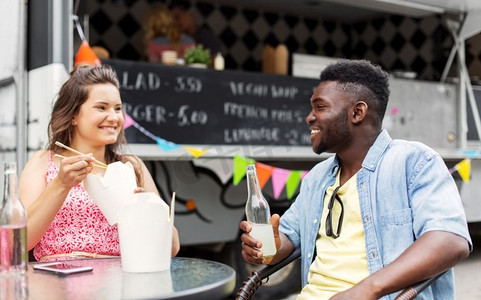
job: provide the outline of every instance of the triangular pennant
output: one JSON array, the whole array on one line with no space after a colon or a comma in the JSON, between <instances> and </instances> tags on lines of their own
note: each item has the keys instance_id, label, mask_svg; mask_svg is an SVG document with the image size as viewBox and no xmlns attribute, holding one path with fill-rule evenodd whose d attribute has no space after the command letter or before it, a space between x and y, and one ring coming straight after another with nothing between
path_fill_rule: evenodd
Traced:
<instances>
[{"instance_id":1,"label":"triangular pennant","mask_svg":"<svg viewBox=\"0 0 481 300\"><path fill-rule=\"evenodd\" d=\"M135 122L129 115L125 113L124 116L125 121L124 119L124 121L123 128L126 129L133 125Z\"/></svg>"},{"instance_id":2,"label":"triangular pennant","mask_svg":"<svg viewBox=\"0 0 481 300\"><path fill-rule=\"evenodd\" d=\"M471 165L471 161L468 157L457 164L456 163L456 168L459 174L464 182L468 182L470 181Z\"/></svg>"},{"instance_id":3,"label":"triangular pennant","mask_svg":"<svg viewBox=\"0 0 481 300\"><path fill-rule=\"evenodd\" d=\"M234 166L233 179L233 183L235 187L242 179L245 176L246 172L246 166L250 164L254 164L255 162L254 160L237 155L234 155L233 162Z\"/></svg>"},{"instance_id":4,"label":"triangular pennant","mask_svg":"<svg viewBox=\"0 0 481 300\"><path fill-rule=\"evenodd\" d=\"M274 194L276 201L279 197L286 183L286 181L289 176L291 172L291 171L284 169L279 168L275 168L272 173L272 182Z\"/></svg>"},{"instance_id":5,"label":"triangular pennant","mask_svg":"<svg viewBox=\"0 0 481 300\"><path fill-rule=\"evenodd\" d=\"M301 179L302 181L305 177L309 172L310 171L303 171L302 174Z\"/></svg>"},{"instance_id":6,"label":"triangular pennant","mask_svg":"<svg viewBox=\"0 0 481 300\"><path fill-rule=\"evenodd\" d=\"M97 56L92 49L89 44L86 40L83 40L76 55L74 64L76 65L80 63L85 63L91 65L100 65L101 63L100 59Z\"/></svg>"},{"instance_id":7,"label":"triangular pennant","mask_svg":"<svg viewBox=\"0 0 481 300\"><path fill-rule=\"evenodd\" d=\"M292 171L286 182L286 191L287 197L289 200L292 199L293 196L301 180L302 174L302 172L300 171Z\"/></svg>"},{"instance_id":8,"label":"triangular pennant","mask_svg":"<svg viewBox=\"0 0 481 300\"><path fill-rule=\"evenodd\" d=\"M189 147L185 147L185 145L183 148L190 153L196 158L198 158L200 157L208 151L208 149L204 150L197 149Z\"/></svg>"},{"instance_id":9,"label":"triangular pennant","mask_svg":"<svg viewBox=\"0 0 481 300\"><path fill-rule=\"evenodd\" d=\"M171 142L165 140L159 137L157 137L156 140L157 145L164 151L171 151L180 148L178 145Z\"/></svg>"},{"instance_id":10,"label":"triangular pennant","mask_svg":"<svg viewBox=\"0 0 481 300\"><path fill-rule=\"evenodd\" d=\"M271 176L272 173L274 169L274 167L267 165L262 163L256 162L256 167L260 188L263 189L263 188Z\"/></svg>"}]
</instances>

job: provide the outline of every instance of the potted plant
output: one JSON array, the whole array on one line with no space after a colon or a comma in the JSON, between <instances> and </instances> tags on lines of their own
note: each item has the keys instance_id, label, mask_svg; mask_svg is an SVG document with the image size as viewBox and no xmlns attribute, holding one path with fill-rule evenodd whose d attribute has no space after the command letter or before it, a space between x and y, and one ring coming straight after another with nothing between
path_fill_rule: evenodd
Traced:
<instances>
[{"instance_id":1,"label":"potted plant","mask_svg":"<svg viewBox=\"0 0 481 300\"><path fill-rule=\"evenodd\" d=\"M185 52L184 56L185 64L194 67L206 68L210 63L211 58L210 57L210 53L209 49L205 49L202 44L199 44L194 47L186 49Z\"/></svg>"}]
</instances>

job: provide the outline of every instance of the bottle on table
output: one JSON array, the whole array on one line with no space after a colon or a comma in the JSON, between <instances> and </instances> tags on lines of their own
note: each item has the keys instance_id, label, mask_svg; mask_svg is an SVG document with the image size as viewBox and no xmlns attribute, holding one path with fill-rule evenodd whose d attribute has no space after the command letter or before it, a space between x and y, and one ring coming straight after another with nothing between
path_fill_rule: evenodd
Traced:
<instances>
[{"instance_id":1,"label":"bottle on table","mask_svg":"<svg viewBox=\"0 0 481 300\"><path fill-rule=\"evenodd\" d=\"M250 235L254 238L262 242L262 246L260 250L263 254L263 258L269 257L275 255L276 249L272 226L270 223L270 217L271 217L269 205L262 193L257 174L255 164L246 166L246 176L247 180L248 196L245 208L246 217L252 228Z\"/></svg>"},{"instance_id":2,"label":"bottle on table","mask_svg":"<svg viewBox=\"0 0 481 300\"><path fill-rule=\"evenodd\" d=\"M214 59L214 69L217 70L224 70L225 66L225 61L221 53L217 53Z\"/></svg>"},{"instance_id":3,"label":"bottle on table","mask_svg":"<svg viewBox=\"0 0 481 300\"><path fill-rule=\"evenodd\" d=\"M4 186L4 194L2 202L0 206L0 275L7 275L24 274L27 269L28 258L27 243L27 221L26 212L19 198L18 192L17 167L15 162L5 163Z\"/></svg>"}]
</instances>

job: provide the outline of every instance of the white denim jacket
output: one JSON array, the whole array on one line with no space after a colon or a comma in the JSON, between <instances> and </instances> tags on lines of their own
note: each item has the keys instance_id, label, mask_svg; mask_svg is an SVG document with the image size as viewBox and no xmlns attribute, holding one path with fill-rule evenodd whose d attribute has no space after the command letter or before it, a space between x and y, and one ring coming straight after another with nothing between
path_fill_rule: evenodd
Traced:
<instances>
[{"instance_id":1,"label":"white denim jacket","mask_svg":"<svg viewBox=\"0 0 481 300\"><path fill-rule=\"evenodd\" d=\"M465 238L472 250L472 244L469 234L465 214L457 187L442 158L433 150L422 143L399 140L392 140L387 131L383 130L369 150L357 175L357 186L364 229L369 272L371 274L381 269L393 261L418 238L425 232L436 230L452 232ZM310 266L315 252L315 243L321 218L325 192L327 187L334 184L339 164L337 157L333 156L316 165L303 180L300 192L296 200L281 218L280 231L287 235L296 248L301 246L302 258L302 286L306 285ZM452 269L450 270L419 295L417 299L454 299L454 281ZM394 299L398 292L380 299Z\"/></svg>"}]
</instances>

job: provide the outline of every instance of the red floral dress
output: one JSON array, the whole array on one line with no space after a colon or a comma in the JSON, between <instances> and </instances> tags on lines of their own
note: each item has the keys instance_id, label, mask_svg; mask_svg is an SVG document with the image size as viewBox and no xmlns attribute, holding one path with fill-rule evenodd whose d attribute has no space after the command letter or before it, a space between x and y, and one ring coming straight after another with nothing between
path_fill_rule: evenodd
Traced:
<instances>
[{"instance_id":1,"label":"red floral dress","mask_svg":"<svg viewBox=\"0 0 481 300\"><path fill-rule=\"evenodd\" d=\"M119 256L120 250L118 232L117 226L111 226L85 189L83 185L79 184L71 189L68 195L49 228L34 249L34 255L37 260L41 260L42 257L55 254L70 253L73 251L79 251L99 254ZM59 169L52 160L52 155L50 151L46 177L46 186L58 175ZM50 261L72 259L68 257L58 257L54 258L45 258L41 261Z\"/></svg>"}]
</instances>

